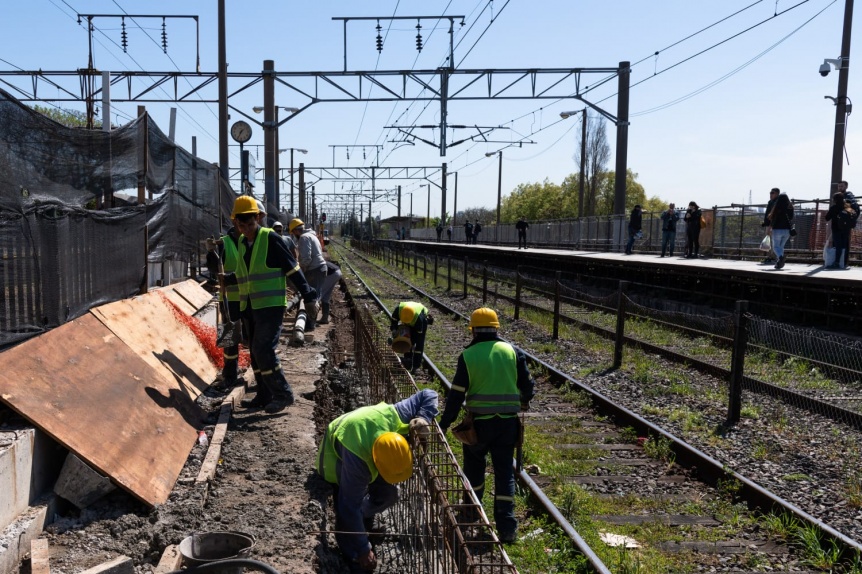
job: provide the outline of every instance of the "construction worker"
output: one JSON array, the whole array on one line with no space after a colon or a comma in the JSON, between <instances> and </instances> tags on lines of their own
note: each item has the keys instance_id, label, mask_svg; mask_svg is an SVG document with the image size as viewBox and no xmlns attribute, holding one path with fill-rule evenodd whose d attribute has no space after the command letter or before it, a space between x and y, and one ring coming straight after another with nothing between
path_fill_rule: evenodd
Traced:
<instances>
[{"instance_id":1,"label":"construction worker","mask_svg":"<svg viewBox=\"0 0 862 574\"><path fill-rule=\"evenodd\" d=\"M320 301L322 310L321 317L318 322L320 324L328 324L330 315L331 305L331 297L336 285L338 284L342 276L340 267L331 261L327 261L327 274L322 287Z\"/></svg>"},{"instance_id":2,"label":"construction worker","mask_svg":"<svg viewBox=\"0 0 862 574\"><path fill-rule=\"evenodd\" d=\"M235 273L238 259L238 244L240 235L237 230L235 224L220 239L207 238L206 243L207 250L206 265L211 277L215 278L219 272L219 261L226 273ZM239 345L223 348L223 367L219 386L229 389L238 384L238 369ZM226 285L225 292L227 303L222 309L226 307L229 321L236 321L240 319L240 301L238 285ZM219 290L218 297L219 305L223 305L221 290Z\"/></svg>"},{"instance_id":3,"label":"construction worker","mask_svg":"<svg viewBox=\"0 0 862 574\"><path fill-rule=\"evenodd\" d=\"M303 221L295 217L288 225L288 231L292 235L297 246L298 261L303 273L311 286L317 290L319 298L323 291L323 286L327 276L327 266L321 245L313 229L306 229ZM316 313L312 314L307 311L307 319L305 328L306 332L312 330L316 327ZM320 298L316 301L320 305Z\"/></svg>"},{"instance_id":4,"label":"construction worker","mask_svg":"<svg viewBox=\"0 0 862 574\"><path fill-rule=\"evenodd\" d=\"M279 221L276 220L272 225L272 229L280 235L283 235L283 224Z\"/></svg>"},{"instance_id":5,"label":"construction worker","mask_svg":"<svg viewBox=\"0 0 862 574\"><path fill-rule=\"evenodd\" d=\"M260 369L260 384L256 397L243 406L264 406L267 413L279 412L294 402L292 390L283 373L275 351L279 341L286 304L286 278L289 278L306 303L316 310L314 303L319 295L310 287L282 237L269 228L261 227L258 220L261 212L254 199L249 196L240 196L235 201L232 216L238 230L242 235L238 244L238 259L235 273L225 273L226 284L237 284L239 288L241 318L249 341L250 350L254 366Z\"/></svg>"},{"instance_id":6,"label":"construction worker","mask_svg":"<svg viewBox=\"0 0 862 574\"><path fill-rule=\"evenodd\" d=\"M439 423L444 433L457 417L462 404L466 400L465 408L473 417L473 425L477 435L476 445L463 445L463 471L479 500L483 499L487 454L491 455L495 479L494 516L500 542L509 543L516 541L518 522L514 515L514 502L515 484L513 468L514 451L521 439L522 431L518 413L527 410L534 393L534 383L527 367L526 357L523 352L498 338L499 321L496 312L489 308L479 308L472 313L469 325L474 338L459 357L451 389L446 400L446 407Z\"/></svg>"},{"instance_id":7,"label":"construction worker","mask_svg":"<svg viewBox=\"0 0 862 574\"><path fill-rule=\"evenodd\" d=\"M333 485L333 499L336 518L336 541L350 563L350 572L372 571L376 566L377 561L367 534L374 527L374 516L392 506L398 500L398 489L395 485L410 478L413 470L412 450L405 437L411 429L421 437L429 434L428 424L438 415L438 397L436 391L425 389L395 404L381 403L360 408L340 416L328 425L319 447L316 470L325 480Z\"/></svg>"},{"instance_id":8,"label":"construction worker","mask_svg":"<svg viewBox=\"0 0 862 574\"><path fill-rule=\"evenodd\" d=\"M392 312L391 325L392 338L396 337L399 324L409 326L412 350L405 353L403 363L405 367L412 371L417 367L421 365L427 328L428 326L433 324L434 320L428 309L418 302L400 302Z\"/></svg>"}]
</instances>

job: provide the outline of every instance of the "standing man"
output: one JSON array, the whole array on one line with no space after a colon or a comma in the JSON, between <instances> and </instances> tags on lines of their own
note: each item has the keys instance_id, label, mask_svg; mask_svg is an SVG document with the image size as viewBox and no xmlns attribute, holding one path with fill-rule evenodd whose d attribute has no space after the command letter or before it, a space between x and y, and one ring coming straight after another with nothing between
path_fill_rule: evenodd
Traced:
<instances>
[{"instance_id":1,"label":"standing man","mask_svg":"<svg viewBox=\"0 0 862 574\"><path fill-rule=\"evenodd\" d=\"M443 225L442 221L443 220L439 221L436 227L437 243L441 242L442 235L443 229Z\"/></svg>"},{"instance_id":2,"label":"standing man","mask_svg":"<svg viewBox=\"0 0 862 574\"><path fill-rule=\"evenodd\" d=\"M363 407L342 415L329 424L321 441L315 468L324 479L333 485L333 497L336 520L336 540L340 548L350 562L350 573L370 572L376 568L377 560L368 537L368 531L372 529L375 515L391 507L398 499L398 483L406 481L412 476L413 466L412 450L405 436L411 430L421 437L429 434L428 424L438 415L438 397L436 391L425 389L400 402L391 405L386 403Z\"/></svg>"},{"instance_id":3,"label":"standing man","mask_svg":"<svg viewBox=\"0 0 862 574\"><path fill-rule=\"evenodd\" d=\"M524 353L498 338L499 321L496 312L489 308L480 308L472 313L469 326L474 338L459 357L455 375L439 425L444 432L458 416L462 403L466 400L466 410L473 415L477 441L474 445L463 445L463 470L476 496L482 501L485 488L486 457L490 453L494 471L494 518L501 543L516 542L518 522L514 515L515 479L513 469L514 451L521 439L522 431L518 413L529 409L529 403L534 395L534 382L531 378Z\"/></svg>"},{"instance_id":4,"label":"standing man","mask_svg":"<svg viewBox=\"0 0 862 574\"><path fill-rule=\"evenodd\" d=\"M450 222L450 224L447 229L447 241L451 243L453 231L453 226Z\"/></svg>"},{"instance_id":5,"label":"standing man","mask_svg":"<svg viewBox=\"0 0 862 574\"><path fill-rule=\"evenodd\" d=\"M518 234L518 249L521 249L522 243L525 250L527 249L526 233L529 225L523 216L520 216L515 226Z\"/></svg>"},{"instance_id":6,"label":"standing man","mask_svg":"<svg viewBox=\"0 0 862 574\"><path fill-rule=\"evenodd\" d=\"M258 386L258 394L247 406L265 406L265 411L270 414L279 412L294 402L293 392L283 373L275 351L279 341L286 304L286 278L289 278L306 303L312 306L316 315L317 292L310 287L282 237L269 228L261 227L258 222L260 210L251 196L241 196L236 199L231 217L236 223L237 229L242 235L238 244L238 259L235 273L225 274L225 283L239 286L240 310L252 357L259 367L262 386Z\"/></svg>"},{"instance_id":7,"label":"standing man","mask_svg":"<svg viewBox=\"0 0 862 574\"><path fill-rule=\"evenodd\" d=\"M468 245L472 243L473 237L473 224L469 220L465 220L464 228L465 230L465 241Z\"/></svg>"},{"instance_id":8,"label":"standing man","mask_svg":"<svg viewBox=\"0 0 862 574\"><path fill-rule=\"evenodd\" d=\"M769 195L769 201L768 201L761 226L766 228L766 235L772 237L772 228L770 218L770 214L773 209L780 192L779 188L771 188ZM776 262L775 254L770 242L770 249L766 257L763 262L765 264Z\"/></svg>"},{"instance_id":9,"label":"standing man","mask_svg":"<svg viewBox=\"0 0 862 574\"><path fill-rule=\"evenodd\" d=\"M854 226L860 215L860 206L854 194L848 189L849 185L845 179L838 183L838 192L843 194L846 202L848 203L855 214ZM843 268L847 268L849 264L849 253L850 243L848 242L844 250Z\"/></svg>"},{"instance_id":10,"label":"standing man","mask_svg":"<svg viewBox=\"0 0 862 574\"><path fill-rule=\"evenodd\" d=\"M206 264L211 277L215 278L220 273L219 266L220 261L225 273L235 273L238 261L238 245L240 236L234 219L234 225L218 241L207 237L206 244L207 249ZM223 364L221 385L228 389L235 387L239 383L238 374L239 345L223 348ZM222 309L226 309L229 321L236 321L240 319L240 297L238 285L225 285L225 294L227 301L223 303L221 289L218 294L218 302Z\"/></svg>"},{"instance_id":11,"label":"standing man","mask_svg":"<svg viewBox=\"0 0 862 574\"><path fill-rule=\"evenodd\" d=\"M428 309L420 303L410 301L399 303L392 313L390 329L392 333L392 338L396 336L398 324L408 325L410 332L412 350L404 354L404 365L412 372L417 366L421 365L426 334L428 326L433 324L434 320Z\"/></svg>"},{"instance_id":12,"label":"standing man","mask_svg":"<svg viewBox=\"0 0 862 574\"><path fill-rule=\"evenodd\" d=\"M301 269L308 282L317 292L318 298L315 303L319 305L324 283L327 277L328 269L319 240L313 229L305 229L303 221L295 217L288 225L288 231L292 235L297 246L298 261ZM316 326L317 313L306 308L307 316L305 330L310 331L314 330Z\"/></svg>"},{"instance_id":13,"label":"standing man","mask_svg":"<svg viewBox=\"0 0 862 574\"><path fill-rule=\"evenodd\" d=\"M661 214L662 228L662 240L661 253L660 257L665 257L665 253L669 250L669 256L673 258L673 253L675 244L676 228L677 223L680 217L675 208L675 203L670 203L667 210Z\"/></svg>"},{"instance_id":14,"label":"standing man","mask_svg":"<svg viewBox=\"0 0 862 574\"><path fill-rule=\"evenodd\" d=\"M633 247L637 234L642 230L642 211L641 206L638 204L633 207L628 225L628 236L629 234L628 242L625 248L625 254L629 255L633 255Z\"/></svg>"},{"instance_id":15,"label":"standing man","mask_svg":"<svg viewBox=\"0 0 862 574\"><path fill-rule=\"evenodd\" d=\"M473 228L473 244L477 244L478 242L478 238L479 234L482 230L482 226L478 219L476 219Z\"/></svg>"}]
</instances>

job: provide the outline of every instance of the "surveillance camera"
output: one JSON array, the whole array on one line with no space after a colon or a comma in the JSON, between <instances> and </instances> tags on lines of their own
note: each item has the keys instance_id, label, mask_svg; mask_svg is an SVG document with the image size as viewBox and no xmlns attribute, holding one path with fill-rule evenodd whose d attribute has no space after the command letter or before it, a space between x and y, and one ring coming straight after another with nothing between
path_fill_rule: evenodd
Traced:
<instances>
[{"instance_id":1,"label":"surveillance camera","mask_svg":"<svg viewBox=\"0 0 862 574\"><path fill-rule=\"evenodd\" d=\"M825 62L819 67L819 72L821 76L825 77L830 73L831 69L829 64Z\"/></svg>"}]
</instances>

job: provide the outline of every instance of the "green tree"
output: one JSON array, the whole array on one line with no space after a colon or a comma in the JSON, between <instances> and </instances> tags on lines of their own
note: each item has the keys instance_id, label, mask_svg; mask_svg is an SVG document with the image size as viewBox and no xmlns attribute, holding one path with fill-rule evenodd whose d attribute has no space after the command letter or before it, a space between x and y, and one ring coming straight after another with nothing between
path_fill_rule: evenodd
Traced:
<instances>
[{"instance_id":1,"label":"green tree","mask_svg":"<svg viewBox=\"0 0 862 574\"><path fill-rule=\"evenodd\" d=\"M519 184L511 194L503 198L501 210L501 222L512 223L522 216L532 220L543 219L556 219L573 216L566 207L566 202L562 187L546 179L541 183Z\"/></svg>"},{"instance_id":2,"label":"green tree","mask_svg":"<svg viewBox=\"0 0 862 574\"><path fill-rule=\"evenodd\" d=\"M82 128L86 127L86 114L78 111L51 107L46 107L34 105L33 110L67 127L76 128ZM102 122L97 120L94 123L96 128L101 128Z\"/></svg>"},{"instance_id":3,"label":"green tree","mask_svg":"<svg viewBox=\"0 0 862 574\"><path fill-rule=\"evenodd\" d=\"M605 172L599 192L596 208L596 215L609 215L613 213L615 190L615 172ZM645 210L646 198L646 194L642 185L636 181L637 174L630 169L627 169L626 186L626 213L630 212L636 204L640 204Z\"/></svg>"},{"instance_id":4,"label":"green tree","mask_svg":"<svg viewBox=\"0 0 862 574\"><path fill-rule=\"evenodd\" d=\"M584 216L596 215L601 191L607 183L605 175L610 157L610 147L607 141L605 118L588 114L586 119L587 125L586 154L584 161L585 187L583 212ZM576 152L573 157L580 173L581 167L581 132L579 129L576 139Z\"/></svg>"}]
</instances>

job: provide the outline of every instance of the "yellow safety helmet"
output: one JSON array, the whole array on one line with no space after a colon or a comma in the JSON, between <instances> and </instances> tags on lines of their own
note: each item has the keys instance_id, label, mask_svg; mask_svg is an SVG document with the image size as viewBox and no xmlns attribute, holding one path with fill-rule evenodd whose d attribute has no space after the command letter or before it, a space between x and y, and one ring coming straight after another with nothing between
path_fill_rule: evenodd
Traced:
<instances>
[{"instance_id":1,"label":"yellow safety helmet","mask_svg":"<svg viewBox=\"0 0 862 574\"><path fill-rule=\"evenodd\" d=\"M250 196L243 195L236 199L232 210L231 218L235 218L237 215L250 214L248 213L256 214L261 213L254 198Z\"/></svg>"},{"instance_id":2,"label":"yellow safety helmet","mask_svg":"<svg viewBox=\"0 0 862 574\"><path fill-rule=\"evenodd\" d=\"M377 437L372 448L373 461L383 479L390 484L397 484L411 478L413 470L413 462L412 451L405 437L395 432L386 432Z\"/></svg>"},{"instance_id":3,"label":"yellow safety helmet","mask_svg":"<svg viewBox=\"0 0 862 574\"><path fill-rule=\"evenodd\" d=\"M470 320L469 327L471 330L477 328L490 328L497 329L500 325L496 312L492 309L485 307L475 310L472 314Z\"/></svg>"},{"instance_id":4,"label":"yellow safety helmet","mask_svg":"<svg viewBox=\"0 0 862 574\"><path fill-rule=\"evenodd\" d=\"M400 313L400 321L403 323L408 324L412 323L415 317L415 311L410 307L402 306Z\"/></svg>"},{"instance_id":5,"label":"yellow safety helmet","mask_svg":"<svg viewBox=\"0 0 862 574\"><path fill-rule=\"evenodd\" d=\"M296 228L300 226L304 226L304 222L298 218L295 218L290 221L288 228L289 233L292 233Z\"/></svg>"}]
</instances>

